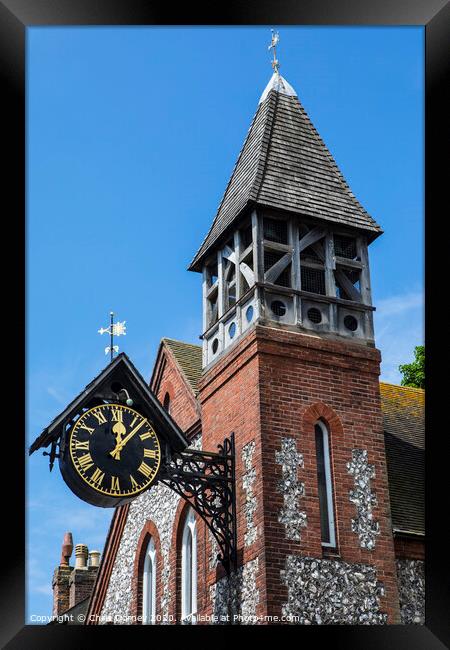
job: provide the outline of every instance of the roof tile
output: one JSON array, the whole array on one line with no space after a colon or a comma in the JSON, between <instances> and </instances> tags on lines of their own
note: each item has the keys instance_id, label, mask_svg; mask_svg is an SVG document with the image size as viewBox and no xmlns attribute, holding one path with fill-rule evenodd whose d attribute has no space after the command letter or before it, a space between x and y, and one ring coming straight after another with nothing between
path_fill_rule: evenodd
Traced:
<instances>
[{"instance_id":1,"label":"roof tile","mask_svg":"<svg viewBox=\"0 0 450 650\"><path fill-rule=\"evenodd\" d=\"M198 391L197 387L202 373L202 350L201 346L190 344L167 338L163 338L162 341L172 352L195 395L197 395Z\"/></svg>"},{"instance_id":2,"label":"roof tile","mask_svg":"<svg viewBox=\"0 0 450 650\"><path fill-rule=\"evenodd\" d=\"M424 408L425 394L423 390L380 382L381 400L384 418L385 440L393 529L421 534L425 533L424 510L425 441L424 420Z\"/></svg>"}]
</instances>

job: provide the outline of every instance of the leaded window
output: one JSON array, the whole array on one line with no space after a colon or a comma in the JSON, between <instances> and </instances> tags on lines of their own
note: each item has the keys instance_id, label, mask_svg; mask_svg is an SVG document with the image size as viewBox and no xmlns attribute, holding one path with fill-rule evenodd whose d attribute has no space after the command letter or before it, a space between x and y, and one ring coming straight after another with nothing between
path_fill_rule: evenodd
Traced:
<instances>
[{"instance_id":1,"label":"leaded window","mask_svg":"<svg viewBox=\"0 0 450 650\"><path fill-rule=\"evenodd\" d=\"M330 450L328 429L322 421L318 421L315 426L316 459L317 465L317 476L319 496L321 535L322 545L327 546L334 547L336 543L334 517L333 494L331 472Z\"/></svg>"}]
</instances>

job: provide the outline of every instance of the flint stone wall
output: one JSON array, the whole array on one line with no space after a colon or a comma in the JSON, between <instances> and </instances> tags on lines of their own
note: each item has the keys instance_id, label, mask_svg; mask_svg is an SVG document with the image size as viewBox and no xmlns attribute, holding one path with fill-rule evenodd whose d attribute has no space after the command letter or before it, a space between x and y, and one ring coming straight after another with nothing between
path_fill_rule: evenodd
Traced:
<instances>
[{"instance_id":1,"label":"flint stone wall","mask_svg":"<svg viewBox=\"0 0 450 650\"><path fill-rule=\"evenodd\" d=\"M247 624L254 624L256 615L256 611L259 600L259 591L257 587L256 580L258 569L258 557L238 569L237 573L231 575L230 578L225 577L210 587L210 597L213 604L213 613L216 618L215 624L225 624L230 619L240 623Z\"/></svg>"},{"instance_id":2,"label":"flint stone wall","mask_svg":"<svg viewBox=\"0 0 450 650\"><path fill-rule=\"evenodd\" d=\"M282 478L278 481L277 491L283 495L283 504L277 520L285 526L285 538L297 541L301 541L301 529L307 526L307 514L299 509L300 500L305 494L305 488L304 483L298 480L298 467L303 468L304 466L303 455L297 451L296 442L294 438L282 438L281 445L281 451L275 451L275 462L281 465Z\"/></svg>"},{"instance_id":3,"label":"flint stone wall","mask_svg":"<svg viewBox=\"0 0 450 650\"><path fill-rule=\"evenodd\" d=\"M292 622L299 624L386 624L388 615L381 612L379 598L384 595L384 585L377 580L376 568L362 564L350 564L341 561L292 556L287 556L285 569L281 571L281 579L288 589L288 600L282 607L282 616L293 617Z\"/></svg>"},{"instance_id":4,"label":"flint stone wall","mask_svg":"<svg viewBox=\"0 0 450 650\"><path fill-rule=\"evenodd\" d=\"M169 605L172 595L170 591L170 573L171 569L169 560L174 520L180 497L169 488L161 484L157 484L131 502L126 523L124 529L111 575L101 614L102 617L129 617L132 595L132 581L136 550L141 532L146 520L151 520L157 528L161 546L161 563L162 567L161 576L162 589L161 608L162 622L169 623ZM200 449L202 444L200 436L191 444L191 448Z\"/></svg>"},{"instance_id":5,"label":"flint stone wall","mask_svg":"<svg viewBox=\"0 0 450 650\"><path fill-rule=\"evenodd\" d=\"M424 563L422 560L397 559L397 570L401 622L404 624L425 624L425 586Z\"/></svg>"},{"instance_id":6,"label":"flint stone wall","mask_svg":"<svg viewBox=\"0 0 450 650\"><path fill-rule=\"evenodd\" d=\"M354 449L352 452L352 458L351 462L347 463L347 471L353 476L354 482L354 490L350 491L349 496L349 500L356 506L357 516L351 521L352 531L358 535L361 548L373 550L376 544L376 539L380 532L379 522L374 519L373 512L373 508L377 506L377 500L376 496L372 490L370 482L375 476L375 469L374 465L368 463L368 452L364 449Z\"/></svg>"},{"instance_id":7,"label":"flint stone wall","mask_svg":"<svg viewBox=\"0 0 450 650\"><path fill-rule=\"evenodd\" d=\"M243 446L242 451L242 459L245 471L242 478L242 486L245 493L245 503L244 508L246 524L246 531L244 535L244 546L249 546L255 542L257 537L257 528L254 523L254 516L257 506L257 501L256 496L253 491L253 485L256 479L256 467L253 466L253 458L255 450L255 442L254 440Z\"/></svg>"}]
</instances>

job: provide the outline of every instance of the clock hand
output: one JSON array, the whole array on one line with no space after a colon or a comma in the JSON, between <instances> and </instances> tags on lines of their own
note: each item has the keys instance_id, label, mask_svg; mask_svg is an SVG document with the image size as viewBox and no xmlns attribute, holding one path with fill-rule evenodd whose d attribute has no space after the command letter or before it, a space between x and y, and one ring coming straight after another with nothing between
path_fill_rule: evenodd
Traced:
<instances>
[{"instance_id":1,"label":"clock hand","mask_svg":"<svg viewBox=\"0 0 450 650\"><path fill-rule=\"evenodd\" d=\"M147 420L143 419L124 439L117 443L115 449L109 454L116 459L120 459L120 452L122 449L136 432L140 429Z\"/></svg>"},{"instance_id":2,"label":"clock hand","mask_svg":"<svg viewBox=\"0 0 450 650\"><path fill-rule=\"evenodd\" d=\"M115 435L116 433L116 445L120 444L122 440L122 435L126 433L126 428L123 423L124 422L119 421L113 426L112 430ZM117 454L115 459L120 460L120 448Z\"/></svg>"}]
</instances>

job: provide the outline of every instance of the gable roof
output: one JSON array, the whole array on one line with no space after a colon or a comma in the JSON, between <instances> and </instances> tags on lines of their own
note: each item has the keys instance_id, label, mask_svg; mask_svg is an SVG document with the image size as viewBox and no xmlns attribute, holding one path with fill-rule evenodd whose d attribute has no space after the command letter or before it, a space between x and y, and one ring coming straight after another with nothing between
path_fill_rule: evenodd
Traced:
<instances>
[{"instance_id":1,"label":"gable roof","mask_svg":"<svg viewBox=\"0 0 450 650\"><path fill-rule=\"evenodd\" d=\"M394 530L419 534L425 534L424 507L425 449L424 408L425 394L424 390L406 387L380 382L381 401L384 418L385 440L392 520Z\"/></svg>"},{"instance_id":2,"label":"gable roof","mask_svg":"<svg viewBox=\"0 0 450 650\"><path fill-rule=\"evenodd\" d=\"M232 224L241 217L247 207L257 205L284 210L346 226L366 230L371 241L383 231L354 196L337 165L292 88L280 75L275 73L263 94L210 230L190 265L189 270L201 271L201 262L212 246L226 234Z\"/></svg>"},{"instance_id":3,"label":"gable roof","mask_svg":"<svg viewBox=\"0 0 450 650\"><path fill-rule=\"evenodd\" d=\"M162 342L170 349L174 356L189 385L196 396L198 392L198 385L202 372L202 350L201 346L186 343L172 339L167 338L163 338Z\"/></svg>"}]
</instances>

